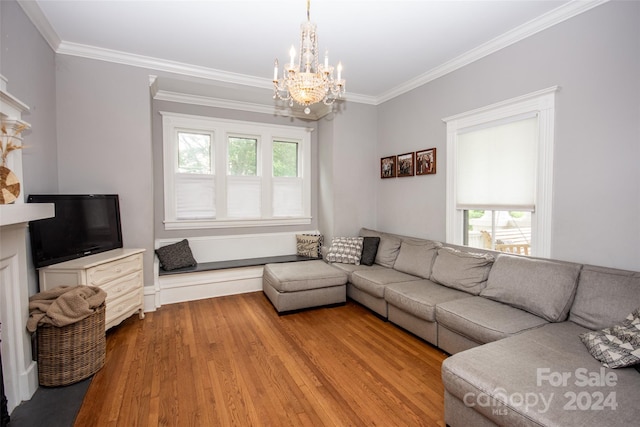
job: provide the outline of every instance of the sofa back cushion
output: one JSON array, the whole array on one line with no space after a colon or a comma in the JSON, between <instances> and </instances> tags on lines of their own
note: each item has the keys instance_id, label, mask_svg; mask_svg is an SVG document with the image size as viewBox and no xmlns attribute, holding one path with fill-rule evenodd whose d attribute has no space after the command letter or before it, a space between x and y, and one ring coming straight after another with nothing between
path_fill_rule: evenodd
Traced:
<instances>
[{"instance_id":1,"label":"sofa back cushion","mask_svg":"<svg viewBox=\"0 0 640 427\"><path fill-rule=\"evenodd\" d=\"M572 302L574 297L581 265L561 262L500 254L497 258L490 272L486 288L479 295L528 311L552 322L558 322L566 320Z\"/></svg>"},{"instance_id":2,"label":"sofa back cushion","mask_svg":"<svg viewBox=\"0 0 640 427\"><path fill-rule=\"evenodd\" d=\"M490 270L495 258L489 254L482 254L463 251L445 247L438 249L438 253L433 265L430 279L435 282L449 287L467 292L477 296L486 285Z\"/></svg>"},{"instance_id":3,"label":"sofa back cushion","mask_svg":"<svg viewBox=\"0 0 640 427\"><path fill-rule=\"evenodd\" d=\"M401 243L401 238L388 234L365 228L362 228L360 232L360 236L365 237L380 237L377 253L376 254L375 263L392 269L398 255Z\"/></svg>"},{"instance_id":4,"label":"sofa back cushion","mask_svg":"<svg viewBox=\"0 0 640 427\"><path fill-rule=\"evenodd\" d=\"M401 244L399 253L393 267L395 270L423 278L429 279L431 275L432 265L438 249L441 245L440 243L426 240L422 241L414 240L404 240Z\"/></svg>"},{"instance_id":5,"label":"sofa back cushion","mask_svg":"<svg viewBox=\"0 0 640 427\"><path fill-rule=\"evenodd\" d=\"M640 273L602 267L584 266L581 272L575 297L571 310L569 320L589 329L596 330L607 328L624 320L626 316L640 306Z\"/></svg>"}]
</instances>

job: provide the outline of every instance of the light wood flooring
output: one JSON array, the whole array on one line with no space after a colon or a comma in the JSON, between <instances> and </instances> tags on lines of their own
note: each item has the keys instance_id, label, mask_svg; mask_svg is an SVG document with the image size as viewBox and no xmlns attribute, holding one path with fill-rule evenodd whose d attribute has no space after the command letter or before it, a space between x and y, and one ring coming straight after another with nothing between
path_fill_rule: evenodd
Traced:
<instances>
[{"instance_id":1,"label":"light wood flooring","mask_svg":"<svg viewBox=\"0 0 640 427\"><path fill-rule=\"evenodd\" d=\"M94 376L74 426L324 426L443 426L443 389L439 369L446 355L423 341L374 315L367 309L353 302L339 307L312 309L279 317L262 292L252 293L163 306L140 321L135 315L108 332L106 365Z\"/></svg>"}]
</instances>

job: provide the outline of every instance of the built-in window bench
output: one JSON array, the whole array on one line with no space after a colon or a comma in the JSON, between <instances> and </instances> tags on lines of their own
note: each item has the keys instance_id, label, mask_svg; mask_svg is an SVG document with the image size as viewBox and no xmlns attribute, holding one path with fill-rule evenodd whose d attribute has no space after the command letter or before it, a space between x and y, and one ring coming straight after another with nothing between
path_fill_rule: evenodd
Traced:
<instances>
[{"instance_id":1,"label":"built-in window bench","mask_svg":"<svg viewBox=\"0 0 640 427\"><path fill-rule=\"evenodd\" d=\"M296 232L271 233L244 235L187 237L197 266L169 271L165 271L160 268L158 258L154 256L154 287L145 287L145 311L152 311L166 304L258 291L262 291L262 280L263 268L265 264L308 260L312 258L297 257L296 234L309 233L318 233L315 231L302 231ZM155 249L183 240L179 237L155 240Z\"/></svg>"},{"instance_id":2,"label":"built-in window bench","mask_svg":"<svg viewBox=\"0 0 640 427\"><path fill-rule=\"evenodd\" d=\"M263 266L267 264L315 260L316 258L294 255L284 255L282 256L278 256L233 260L213 262L199 263L195 266L166 271L161 268L159 270L159 276L163 276L177 274L201 272L246 267Z\"/></svg>"}]
</instances>

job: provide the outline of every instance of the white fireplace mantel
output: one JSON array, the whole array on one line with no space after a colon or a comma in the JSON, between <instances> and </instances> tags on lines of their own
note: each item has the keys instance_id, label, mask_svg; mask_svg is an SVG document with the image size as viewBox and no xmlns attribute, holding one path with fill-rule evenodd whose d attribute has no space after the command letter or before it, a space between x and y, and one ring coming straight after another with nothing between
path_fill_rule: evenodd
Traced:
<instances>
[{"instance_id":1,"label":"white fireplace mantel","mask_svg":"<svg viewBox=\"0 0 640 427\"><path fill-rule=\"evenodd\" d=\"M28 222L40 219L49 218L54 216L54 205L49 203L34 203L32 204L25 203L19 204L0 205L0 227Z\"/></svg>"},{"instance_id":2,"label":"white fireplace mantel","mask_svg":"<svg viewBox=\"0 0 640 427\"><path fill-rule=\"evenodd\" d=\"M29 400L38 388L37 366L32 357L30 336L26 330L28 315L29 294L28 285L26 231L28 221L54 217L54 204L35 204L23 203L10 205L0 205L0 307L2 366L9 413L24 400Z\"/></svg>"},{"instance_id":3,"label":"white fireplace mantel","mask_svg":"<svg viewBox=\"0 0 640 427\"><path fill-rule=\"evenodd\" d=\"M29 256L27 252L26 231L28 222L41 219L53 217L55 213L54 204L36 204L24 203L24 196L20 196L14 204L0 205L0 331L3 375L9 413L24 400L29 400L38 388L37 366L32 357L31 338L26 329L28 314L29 295L27 262ZM6 91L6 79L0 75L0 119L3 125L7 127L9 135L14 135L18 125L29 126L21 118L21 114L30 108ZM9 156L8 166L17 176L22 183L22 149ZM22 141L17 135L15 139Z\"/></svg>"}]
</instances>

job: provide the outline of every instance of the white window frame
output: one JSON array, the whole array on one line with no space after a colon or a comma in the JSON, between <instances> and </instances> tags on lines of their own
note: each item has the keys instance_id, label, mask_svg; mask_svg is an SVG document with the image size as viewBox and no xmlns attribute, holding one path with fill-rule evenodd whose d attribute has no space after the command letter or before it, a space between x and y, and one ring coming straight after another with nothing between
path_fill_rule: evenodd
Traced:
<instances>
[{"instance_id":1,"label":"white window frame","mask_svg":"<svg viewBox=\"0 0 640 427\"><path fill-rule=\"evenodd\" d=\"M253 122L214 118L169 112L160 112L163 123L163 166L164 188L164 230L248 227L296 225L307 225L311 223L311 140L310 133L313 129L298 127L268 124ZM178 142L177 137L178 131L208 133L212 135L212 149L215 153L213 173L216 187L216 219L177 219L176 214L176 202L175 185L177 169ZM258 138L258 177L262 180L261 218L239 219L227 218L227 141L229 136L245 136ZM292 217L274 217L272 202L272 144L273 140L297 142L299 147L298 166L299 176L302 180L303 194L303 215Z\"/></svg>"},{"instance_id":2,"label":"white window frame","mask_svg":"<svg viewBox=\"0 0 640 427\"><path fill-rule=\"evenodd\" d=\"M538 114L538 131L539 135L538 146L536 186L536 207L532 217L532 246L537 257L551 257L551 236L553 165L554 137L555 97L558 86L549 88L443 119L447 126L446 195L446 242L463 245L463 211L456 208L456 166L458 134L466 129L524 114L533 113Z\"/></svg>"}]
</instances>

